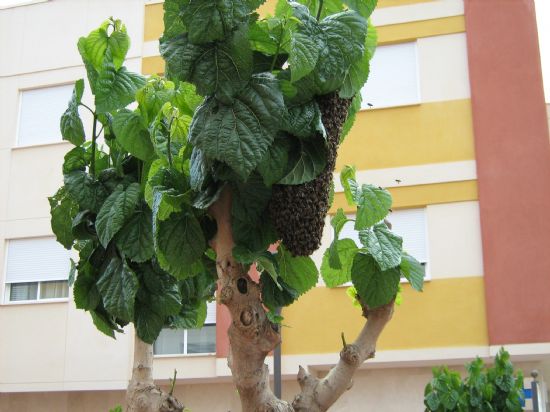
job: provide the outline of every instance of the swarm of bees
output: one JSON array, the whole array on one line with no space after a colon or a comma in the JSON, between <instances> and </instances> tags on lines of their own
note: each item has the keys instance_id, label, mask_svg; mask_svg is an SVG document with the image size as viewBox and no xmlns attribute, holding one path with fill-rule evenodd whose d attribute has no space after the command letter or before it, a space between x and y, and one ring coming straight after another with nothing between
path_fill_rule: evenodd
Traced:
<instances>
[{"instance_id":1,"label":"swarm of bees","mask_svg":"<svg viewBox=\"0 0 550 412\"><path fill-rule=\"evenodd\" d=\"M338 92L318 97L317 102L320 108L323 122L327 135L327 163L325 168L314 180L298 185L274 185L269 208L271 219L280 238L291 253L296 256L309 256L320 247L326 215L330 206L329 200L341 130L346 119L351 100L338 98Z\"/></svg>"}]
</instances>

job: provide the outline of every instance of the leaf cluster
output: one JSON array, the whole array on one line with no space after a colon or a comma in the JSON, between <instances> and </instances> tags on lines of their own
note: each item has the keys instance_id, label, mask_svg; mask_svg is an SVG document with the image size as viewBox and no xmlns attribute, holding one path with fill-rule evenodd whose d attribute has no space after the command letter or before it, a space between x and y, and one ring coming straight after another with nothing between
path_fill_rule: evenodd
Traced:
<instances>
[{"instance_id":1,"label":"leaf cluster","mask_svg":"<svg viewBox=\"0 0 550 412\"><path fill-rule=\"evenodd\" d=\"M212 299L215 288L215 264L207 255L207 233L212 232L212 223L203 210L199 211L192 206L198 194L191 189L189 178L191 151L187 144L188 130L194 110L202 100L190 84L177 84L155 76L148 79L127 70L123 64L130 44L126 29L120 21L111 18L77 43L87 71L87 78L95 103L89 106L82 102L85 83L83 78L77 81L67 110L62 116L60 125L63 138L76 146L66 154L63 165L64 185L50 199L52 230L61 244L68 249L75 248L79 254L78 263L73 263L70 280L73 288L76 307L89 311L97 328L110 336L130 322L134 323L138 336L145 342L152 343L164 326L192 328L201 326L206 316L206 301ZM93 115L93 132L87 141L78 108L90 110ZM138 108L131 110L127 106L135 100ZM102 135L105 145L97 144Z\"/></svg>"},{"instance_id":2,"label":"leaf cluster","mask_svg":"<svg viewBox=\"0 0 550 412\"><path fill-rule=\"evenodd\" d=\"M401 277L406 278L414 289L422 291L425 268L402 248L402 238L392 232L386 218L391 209L392 199L390 193L382 188L367 184L359 186L356 180L354 168L346 166L341 173L341 181L347 201L358 208L355 219L348 218L340 207L331 220L333 231L333 241L324 254L321 269L321 274L327 287L335 287L348 282L353 282L357 299L364 305L373 308L386 304L397 297ZM350 238L338 239L344 225L349 222L354 222L354 229L358 232L361 248Z\"/></svg>"},{"instance_id":3,"label":"leaf cluster","mask_svg":"<svg viewBox=\"0 0 550 412\"><path fill-rule=\"evenodd\" d=\"M519 370L515 372L508 353L502 347L495 359L494 365L489 367L479 358L466 365L467 377L463 380L458 373L445 367L433 369L433 379L426 385L424 403L427 411L434 412L518 412L524 409L521 405L523 397L523 373Z\"/></svg>"}]
</instances>

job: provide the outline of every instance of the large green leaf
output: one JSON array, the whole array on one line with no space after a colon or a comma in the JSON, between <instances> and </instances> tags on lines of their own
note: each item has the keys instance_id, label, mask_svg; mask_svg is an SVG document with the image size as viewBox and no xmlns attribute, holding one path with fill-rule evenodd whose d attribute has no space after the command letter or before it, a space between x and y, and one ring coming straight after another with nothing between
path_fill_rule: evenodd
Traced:
<instances>
[{"instance_id":1,"label":"large green leaf","mask_svg":"<svg viewBox=\"0 0 550 412\"><path fill-rule=\"evenodd\" d=\"M341 239L334 242L334 248L338 256L340 264L339 268L332 267L330 263L330 256L331 250L330 248L325 251L321 267L321 275L325 283L329 287L336 287L351 280L351 270L355 256L358 250L358 248L354 241L350 239Z\"/></svg>"},{"instance_id":2,"label":"large green leaf","mask_svg":"<svg viewBox=\"0 0 550 412\"><path fill-rule=\"evenodd\" d=\"M79 309L88 310L92 310L96 308L101 301L101 297L98 289L96 285L96 280L94 277L84 273L79 273L76 278L73 289L73 295L76 307Z\"/></svg>"},{"instance_id":3,"label":"large green leaf","mask_svg":"<svg viewBox=\"0 0 550 412\"><path fill-rule=\"evenodd\" d=\"M78 212L78 205L70 197L64 187L61 187L54 196L48 198L50 206L51 222L51 228L58 242L62 244L67 249L71 249L74 242L74 237L72 233L72 226L71 222Z\"/></svg>"},{"instance_id":4,"label":"large green leaf","mask_svg":"<svg viewBox=\"0 0 550 412\"><path fill-rule=\"evenodd\" d=\"M108 195L106 188L100 182L95 180L85 172L77 170L64 175L64 183L66 188L72 199L74 199L79 205L81 209L86 210L86 209L96 213L98 212Z\"/></svg>"},{"instance_id":5,"label":"large green leaf","mask_svg":"<svg viewBox=\"0 0 550 412\"><path fill-rule=\"evenodd\" d=\"M104 271L97 283L97 287L101 293L104 307L111 314L126 321L132 321L134 318L134 313L135 299L139 284L137 277L133 270L129 267L125 260L114 257Z\"/></svg>"},{"instance_id":6,"label":"large green leaf","mask_svg":"<svg viewBox=\"0 0 550 412\"><path fill-rule=\"evenodd\" d=\"M246 34L243 30L237 30L228 41L221 43L210 43L203 45L193 45L188 38L188 33L172 39L162 40L160 46L160 52L166 62L168 77L183 81L187 81L195 85L198 93L205 96L214 94L226 103L230 103L233 95L246 85L252 73L252 54Z\"/></svg>"},{"instance_id":7,"label":"large green leaf","mask_svg":"<svg viewBox=\"0 0 550 412\"><path fill-rule=\"evenodd\" d=\"M163 317L179 314L181 308L182 300L177 281L174 277L156 268L150 267L143 267L142 278L146 290L139 294L139 301L148 299L148 304L153 311Z\"/></svg>"},{"instance_id":8,"label":"large green leaf","mask_svg":"<svg viewBox=\"0 0 550 412\"><path fill-rule=\"evenodd\" d=\"M195 216L189 213L181 212L176 214L172 214L167 220L155 223L156 227L155 234L155 243L158 259L161 267L175 277L185 277L188 273L188 267L200 258L204 253L207 247L203 232L199 223Z\"/></svg>"},{"instance_id":9,"label":"large green leaf","mask_svg":"<svg viewBox=\"0 0 550 412\"><path fill-rule=\"evenodd\" d=\"M305 34L298 32L292 34L289 57L289 62L291 73L291 81L294 82L309 74L315 67L319 58L321 46L319 42Z\"/></svg>"},{"instance_id":10,"label":"large green leaf","mask_svg":"<svg viewBox=\"0 0 550 412\"><path fill-rule=\"evenodd\" d=\"M304 104L293 106L289 108L285 116L285 124L283 125L283 129L293 135L302 138L310 138L318 134L320 134L326 138L326 131L322 121L321 113L318 105L314 99Z\"/></svg>"},{"instance_id":11,"label":"large green leaf","mask_svg":"<svg viewBox=\"0 0 550 412\"><path fill-rule=\"evenodd\" d=\"M360 240L377 262L381 270L385 270L396 267L401 263L402 247L402 238L389 230L385 223L379 223L368 229L359 231L359 236Z\"/></svg>"},{"instance_id":12,"label":"large green leaf","mask_svg":"<svg viewBox=\"0 0 550 412\"><path fill-rule=\"evenodd\" d=\"M117 69L113 63L106 58L104 64L97 80L95 94L96 113L102 113L109 112L124 108L134 100L137 90L145 85L145 79L139 74L130 72L124 67Z\"/></svg>"},{"instance_id":13,"label":"large green leaf","mask_svg":"<svg viewBox=\"0 0 550 412\"><path fill-rule=\"evenodd\" d=\"M346 165L343 169L340 174L340 180L342 185L344 189L344 193L347 201L349 205L355 205L357 201L358 193L358 188L356 180L356 171L355 166L350 166Z\"/></svg>"},{"instance_id":14,"label":"large green leaf","mask_svg":"<svg viewBox=\"0 0 550 412\"><path fill-rule=\"evenodd\" d=\"M355 199L358 205L355 226L355 230L363 230L381 221L388 213L392 203L392 199L390 193L385 189L371 185L363 184L360 190L358 191Z\"/></svg>"},{"instance_id":15,"label":"large green leaf","mask_svg":"<svg viewBox=\"0 0 550 412\"><path fill-rule=\"evenodd\" d=\"M366 19L370 16L376 7L378 0L344 0L345 3L352 9L356 11L363 17Z\"/></svg>"},{"instance_id":16,"label":"large green leaf","mask_svg":"<svg viewBox=\"0 0 550 412\"><path fill-rule=\"evenodd\" d=\"M124 191L120 185L107 199L106 199L97 216L96 221L96 228L99 239L102 245L106 247L111 240L130 218L135 210L140 198L141 190L139 183L132 183Z\"/></svg>"},{"instance_id":17,"label":"large green leaf","mask_svg":"<svg viewBox=\"0 0 550 412\"><path fill-rule=\"evenodd\" d=\"M189 139L192 144L202 150L207 157L227 163L242 179L246 179L262 159L273 141L281 119L283 103L283 99L275 78L268 74L255 74L248 86L239 93L232 106L220 104L216 99L210 99L197 110L190 129Z\"/></svg>"},{"instance_id":18,"label":"large green leaf","mask_svg":"<svg viewBox=\"0 0 550 412\"><path fill-rule=\"evenodd\" d=\"M115 240L118 248L126 257L135 262L144 262L150 259L154 256L154 250L151 214L149 211L142 210L135 212L132 216L116 235Z\"/></svg>"},{"instance_id":19,"label":"large green leaf","mask_svg":"<svg viewBox=\"0 0 550 412\"><path fill-rule=\"evenodd\" d=\"M71 98L69 102L68 107L61 117L60 122L60 126L62 138L77 146L81 145L85 140L85 134L83 124L78 111L78 107L81 101L84 89L84 80L79 78L75 83Z\"/></svg>"},{"instance_id":20,"label":"large green leaf","mask_svg":"<svg viewBox=\"0 0 550 412\"><path fill-rule=\"evenodd\" d=\"M91 32L82 42L86 57L97 71L101 71L106 59L111 60L117 70L121 67L130 46L130 39L126 32L126 27L122 24L120 20L115 20L111 18L103 23L99 28ZM111 33L109 36L109 29Z\"/></svg>"},{"instance_id":21,"label":"large green leaf","mask_svg":"<svg viewBox=\"0 0 550 412\"><path fill-rule=\"evenodd\" d=\"M184 33L186 29L181 18L181 11L187 2L187 0L165 0L163 5L164 11L163 22L164 20L164 31L163 36L166 38L171 38Z\"/></svg>"},{"instance_id":22,"label":"large green leaf","mask_svg":"<svg viewBox=\"0 0 550 412\"><path fill-rule=\"evenodd\" d=\"M332 269L341 269L342 265L336 244L340 233L346 223L350 221L344 213L342 208L339 208L334 216L331 220L331 225L333 228L333 241L330 246L326 253L328 253L328 263Z\"/></svg>"},{"instance_id":23,"label":"large green leaf","mask_svg":"<svg viewBox=\"0 0 550 412\"><path fill-rule=\"evenodd\" d=\"M306 292L316 285L318 278L318 271L312 259L308 257L299 256L295 257L281 245L276 256L276 258L280 272L280 278L296 291L300 295Z\"/></svg>"},{"instance_id":24,"label":"large green leaf","mask_svg":"<svg viewBox=\"0 0 550 412\"><path fill-rule=\"evenodd\" d=\"M260 277L262 300L263 304L270 310L274 311L278 308L287 306L294 302L301 295L292 286L288 285L285 281L280 279L276 283L269 274L264 272Z\"/></svg>"},{"instance_id":25,"label":"large green leaf","mask_svg":"<svg viewBox=\"0 0 550 412\"><path fill-rule=\"evenodd\" d=\"M384 271L380 270L374 258L370 254L357 253L354 259L351 274L352 281L356 289L362 303L367 305L370 308L375 308L388 303L396 296L400 280L400 272L398 268L395 268Z\"/></svg>"},{"instance_id":26,"label":"large green leaf","mask_svg":"<svg viewBox=\"0 0 550 412\"><path fill-rule=\"evenodd\" d=\"M289 153L289 151L291 144L288 138L276 138L269 148L259 164L257 169L263 178L264 183L266 186L270 186L280 181L285 176L287 168Z\"/></svg>"},{"instance_id":27,"label":"large green leaf","mask_svg":"<svg viewBox=\"0 0 550 412\"><path fill-rule=\"evenodd\" d=\"M280 184L291 185L301 184L312 180L323 171L326 165L326 153L324 141L319 139L305 141L301 139L298 143L299 149L290 150L289 158L286 171L286 175L279 181Z\"/></svg>"},{"instance_id":28,"label":"large green leaf","mask_svg":"<svg viewBox=\"0 0 550 412\"><path fill-rule=\"evenodd\" d=\"M377 42L377 32L373 25L369 22L367 31L367 35L365 38L365 50L361 59L353 61L347 73L342 87L339 94L341 98L353 98L355 95L360 94L360 91L366 82L370 72L370 61L373 55Z\"/></svg>"},{"instance_id":29,"label":"large green leaf","mask_svg":"<svg viewBox=\"0 0 550 412\"><path fill-rule=\"evenodd\" d=\"M153 159L155 155L154 150L148 130L144 125L141 116L136 112L131 111L127 109L121 109L114 115L112 126L118 142L126 151L144 161L148 161Z\"/></svg>"},{"instance_id":30,"label":"large green leaf","mask_svg":"<svg viewBox=\"0 0 550 412\"><path fill-rule=\"evenodd\" d=\"M136 332L140 339L149 344L153 344L159 335L164 325L165 321L164 317L156 313L144 302L139 302L135 308L135 322Z\"/></svg>"},{"instance_id":31,"label":"large green leaf","mask_svg":"<svg viewBox=\"0 0 550 412\"><path fill-rule=\"evenodd\" d=\"M253 11L248 0L186 0L181 17L183 22L188 30L191 43L200 44L211 42L217 40L223 40L238 25L243 22L246 16Z\"/></svg>"},{"instance_id":32,"label":"large green leaf","mask_svg":"<svg viewBox=\"0 0 550 412\"><path fill-rule=\"evenodd\" d=\"M404 251L403 253L400 265L400 269L402 274L409 282L414 289L418 291L423 291L423 286L425 274L425 267L413 257Z\"/></svg>"}]
</instances>

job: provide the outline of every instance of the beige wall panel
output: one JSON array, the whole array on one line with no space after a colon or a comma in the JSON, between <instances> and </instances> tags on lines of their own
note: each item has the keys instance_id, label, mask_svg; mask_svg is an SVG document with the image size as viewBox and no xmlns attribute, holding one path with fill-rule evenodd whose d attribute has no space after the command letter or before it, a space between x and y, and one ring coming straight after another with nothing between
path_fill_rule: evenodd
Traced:
<instances>
[{"instance_id":1,"label":"beige wall panel","mask_svg":"<svg viewBox=\"0 0 550 412\"><path fill-rule=\"evenodd\" d=\"M49 213L49 206L47 197L53 195L63 182L61 167L64 155L72 147L67 143L57 144L16 149L12 151L10 174L8 208L7 218L11 220L47 217Z\"/></svg>"},{"instance_id":2,"label":"beige wall panel","mask_svg":"<svg viewBox=\"0 0 550 412\"><path fill-rule=\"evenodd\" d=\"M154 360L154 369L153 371L154 379L166 381L170 378L173 377L174 369L177 369L178 373L178 377L189 379L201 379L216 378L217 373L216 368L216 355L211 355L209 356L181 356L169 357L157 356Z\"/></svg>"},{"instance_id":3,"label":"beige wall panel","mask_svg":"<svg viewBox=\"0 0 550 412\"><path fill-rule=\"evenodd\" d=\"M133 342L133 328L125 328L126 334L116 334L116 340L109 337L98 331L93 324L91 316L87 312L77 309L71 299L68 309L66 340L65 371L64 380L66 385L81 388L83 383L91 383L93 389L109 387L124 388L130 377L131 367L131 346Z\"/></svg>"},{"instance_id":4,"label":"beige wall panel","mask_svg":"<svg viewBox=\"0 0 550 412\"><path fill-rule=\"evenodd\" d=\"M479 276L483 274L483 265L479 209L478 201L470 201L427 206L427 216L429 251L429 272L433 279L441 278L458 277Z\"/></svg>"},{"instance_id":5,"label":"beige wall panel","mask_svg":"<svg viewBox=\"0 0 550 412\"><path fill-rule=\"evenodd\" d=\"M470 89L466 42L466 33L461 33L421 38L417 40L420 83L422 102L429 102L464 99L470 98Z\"/></svg>"},{"instance_id":6,"label":"beige wall panel","mask_svg":"<svg viewBox=\"0 0 550 412\"><path fill-rule=\"evenodd\" d=\"M0 411L27 412L106 412L118 405L125 405L125 392L121 391L90 391L88 392L62 392L22 393L0 394Z\"/></svg>"},{"instance_id":7,"label":"beige wall panel","mask_svg":"<svg viewBox=\"0 0 550 412\"><path fill-rule=\"evenodd\" d=\"M6 305L0 307L0 325L2 325L2 337L0 341L0 385L19 384L45 383L61 382L63 380L65 360L65 346L67 307L66 303L49 303L43 304Z\"/></svg>"},{"instance_id":8,"label":"beige wall panel","mask_svg":"<svg viewBox=\"0 0 550 412\"><path fill-rule=\"evenodd\" d=\"M75 45L79 37L87 34L110 16L121 19L126 25L133 44L129 51L129 57L138 57L141 52L141 41L143 35L144 0L57 0L25 7L19 7L0 11L0 35L3 57L0 61L0 77L64 67L80 65L81 61ZM28 31L25 27L34 29Z\"/></svg>"},{"instance_id":9,"label":"beige wall panel","mask_svg":"<svg viewBox=\"0 0 550 412\"><path fill-rule=\"evenodd\" d=\"M464 14L464 7L463 0L440 0L436 1L421 2L416 4L396 5L392 7L380 7L381 3L379 1L379 6L373 13L372 17L373 24L377 26L427 20L462 15Z\"/></svg>"},{"instance_id":10,"label":"beige wall panel","mask_svg":"<svg viewBox=\"0 0 550 412\"><path fill-rule=\"evenodd\" d=\"M6 220L7 215L7 211L9 194L8 190L9 184L9 176L11 152L9 149L0 149L0 221Z\"/></svg>"}]
</instances>

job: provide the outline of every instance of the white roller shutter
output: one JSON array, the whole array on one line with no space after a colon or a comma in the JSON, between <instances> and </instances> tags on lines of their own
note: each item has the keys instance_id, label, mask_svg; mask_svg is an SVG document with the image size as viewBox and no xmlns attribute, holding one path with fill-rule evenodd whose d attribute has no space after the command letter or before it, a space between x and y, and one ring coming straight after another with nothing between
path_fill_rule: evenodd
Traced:
<instances>
[{"instance_id":1,"label":"white roller shutter","mask_svg":"<svg viewBox=\"0 0 550 412\"><path fill-rule=\"evenodd\" d=\"M212 301L214 302L207 302L207 314L205 322L205 324L215 324L216 322L216 308L217 306L216 301Z\"/></svg>"},{"instance_id":2,"label":"white roller shutter","mask_svg":"<svg viewBox=\"0 0 550 412\"><path fill-rule=\"evenodd\" d=\"M420 87L417 54L417 46L416 42L409 42L400 44L381 46L377 47L374 55L370 63L370 72L368 80L366 84L361 91L362 97L362 109L368 108L369 102L374 109L378 108L416 104L420 103Z\"/></svg>"},{"instance_id":3,"label":"white roller shutter","mask_svg":"<svg viewBox=\"0 0 550 412\"><path fill-rule=\"evenodd\" d=\"M34 145L58 142L62 141L60 130L60 118L66 109L72 94L73 85L61 85L63 86L48 87L22 91L21 96L17 146L23 146Z\"/></svg>"},{"instance_id":4,"label":"white roller shutter","mask_svg":"<svg viewBox=\"0 0 550 412\"><path fill-rule=\"evenodd\" d=\"M71 252L65 249L52 237L43 237L39 238L13 239L8 241L7 250L6 283L37 282L44 281L63 280L67 279L70 268L70 262Z\"/></svg>"}]
</instances>

